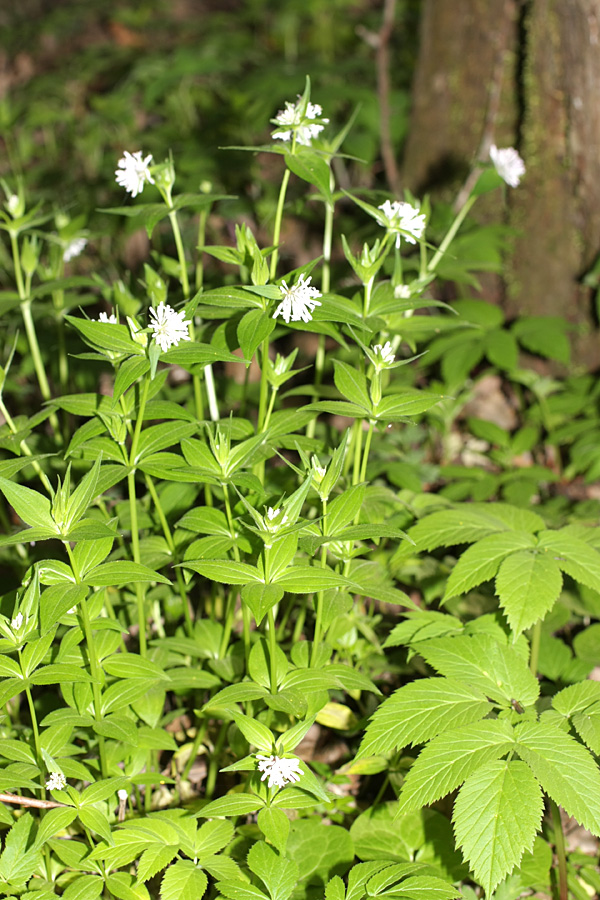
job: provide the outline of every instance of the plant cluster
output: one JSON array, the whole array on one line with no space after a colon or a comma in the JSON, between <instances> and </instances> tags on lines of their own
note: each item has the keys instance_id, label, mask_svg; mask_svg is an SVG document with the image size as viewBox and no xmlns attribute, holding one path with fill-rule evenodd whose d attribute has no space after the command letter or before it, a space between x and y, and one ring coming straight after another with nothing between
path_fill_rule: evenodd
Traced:
<instances>
[{"instance_id":1,"label":"plant cluster","mask_svg":"<svg viewBox=\"0 0 600 900\"><path fill-rule=\"evenodd\" d=\"M560 322L521 320L506 326L499 311L468 297L450 307L432 294L436 277L474 283L481 230L468 225L467 215L481 193L517 186L525 167L514 149L494 149L464 205L452 219L407 194L402 200L338 188L333 170L351 123L336 134L311 96L308 78L304 93L274 116L271 143L252 148L284 164L270 244L262 247L248 224L235 223L235 244L207 244L207 223L215 207L226 216L228 198L209 192L175 193L176 163L133 149L116 161L116 183L137 202L104 210L171 238L175 256L156 250L136 290L121 279L73 274L89 239L78 221L30 205L23 180L5 181L2 220L15 288L0 295L6 341L0 376L3 594L0 607L0 827L0 894L38 900L53 898L292 900L515 898L533 889L584 898L600 884L594 857L566 850L560 808L593 835L600 835L600 683L590 678L600 645L600 530L590 525L591 508L554 494L560 446L569 472L594 478L597 390L583 375L561 383L519 367L520 348L566 361L568 350ZM308 186L307 203L322 211L322 255L282 272L282 232L291 177ZM478 385L490 372L502 382L516 420L505 428L464 411ZM371 239L360 246L348 235L338 235L346 276L333 280L337 208L351 204L372 224ZM485 469L458 463L473 439L487 458ZM194 223L197 251L185 245L180 222Z\"/></svg>"}]
</instances>

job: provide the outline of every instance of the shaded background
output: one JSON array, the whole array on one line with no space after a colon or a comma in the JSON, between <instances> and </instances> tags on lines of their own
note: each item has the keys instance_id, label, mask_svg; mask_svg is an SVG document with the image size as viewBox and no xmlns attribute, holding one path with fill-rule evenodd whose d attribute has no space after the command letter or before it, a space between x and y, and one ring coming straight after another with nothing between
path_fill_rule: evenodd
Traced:
<instances>
[{"instance_id":1,"label":"shaded background","mask_svg":"<svg viewBox=\"0 0 600 900\"><path fill-rule=\"evenodd\" d=\"M433 200L452 209L475 160L487 158L490 143L519 148L529 170L520 190L491 196L475 208L479 223L502 222L509 228L472 258L485 272L503 248L503 272L481 276L479 282L444 287L445 298L479 295L502 306L510 318L523 313L564 316L572 328L576 363L594 368L600 362L596 332L596 262L600 246L600 3L595 0L298 0L142 0L108 3L104 0L12 0L1 10L0 93L1 176L24 172L30 196L75 215L82 213L97 236L87 263L93 266L96 253L109 277L118 277L123 263L135 267L148 252L144 237L130 221L127 241L114 245L118 224L95 210L123 201L114 183L114 164L124 149L140 149L160 160L173 151L180 190L195 190L208 180L216 191L236 195L227 208L227 217L268 229L281 173L279 158L218 148L257 145L268 139L272 115L303 89L306 74L312 78L313 98L339 128L359 109L343 149L351 158L339 161L335 172L340 186L431 194ZM294 192L285 251L296 260L320 252L311 242L311 210L294 207ZM340 218L347 234L353 211L341 205ZM362 239L363 216L353 230ZM216 214L211 228L226 227Z\"/></svg>"}]
</instances>

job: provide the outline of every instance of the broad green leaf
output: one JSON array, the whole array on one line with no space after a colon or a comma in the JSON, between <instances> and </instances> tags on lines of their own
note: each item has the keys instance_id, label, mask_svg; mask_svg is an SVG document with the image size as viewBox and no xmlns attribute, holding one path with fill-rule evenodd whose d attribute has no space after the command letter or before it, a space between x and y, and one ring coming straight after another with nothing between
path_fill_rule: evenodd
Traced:
<instances>
[{"instance_id":1,"label":"broad green leaf","mask_svg":"<svg viewBox=\"0 0 600 900\"><path fill-rule=\"evenodd\" d=\"M329 567L311 566L289 566L277 579L275 583L286 591L293 593L305 594L341 586L352 586L352 582Z\"/></svg>"},{"instance_id":2,"label":"broad green leaf","mask_svg":"<svg viewBox=\"0 0 600 900\"><path fill-rule=\"evenodd\" d=\"M552 700L552 706L563 715L569 717L578 712L582 712L594 704L600 702L600 682L588 680L567 687L555 694Z\"/></svg>"},{"instance_id":3,"label":"broad green leaf","mask_svg":"<svg viewBox=\"0 0 600 900\"><path fill-rule=\"evenodd\" d=\"M162 879L160 895L162 900L201 900L206 890L208 883L207 875L191 860L180 859L167 869Z\"/></svg>"},{"instance_id":4,"label":"broad green leaf","mask_svg":"<svg viewBox=\"0 0 600 900\"><path fill-rule=\"evenodd\" d=\"M524 852L532 849L536 833L539 828L543 811L543 798L539 784L527 765L520 760L497 760L485 764L466 780L455 801L453 819L457 842L477 879L484 887L486 896L490 896L496 887L520 862Z\"/></svg>"},{"instance_id":5,"label":"broad green leaf","mask_svg":"<svg viewBox=\"0 0 600 900\"><path fill-rule=\"evenodd\" d=\"M111 830L107 815L101 810L92 806L87 806L80 809L78 813L78 817L84 826L99 835L109 845L113 845L113 839L111 834Z\"/></svg>"},{"instance_id":6,"label":"broad green leaf","mask_svg":"<svg viewBox=\"0 0 600 900\"><path fill-rule=\"evenodd\" d=\"M126 784L128 778L122 777L111 777L113 778L104 779L86 787L82 793L80 800L81 805L99 802L110 798L121 788Z\"/></svg>"},{"instance_id":7,"label":"broad green leaf","mask_svg":"<svg viewBox=\"0 0 600 900\"><path fill-rule=\"evenodd\" d=\"M600 583L600 552L583 540L565 533L566 529L555 531L545 531L540 536L539 544L560 568L575 580L597 591Z\"/></svg>"},{"instance_id":8,"label":"broad green leaf","mask_svg":"<svg viewBox=\"0 0 600 900\"><path fill-rule=\"evenodd\" d=\"M137 874L140 881L147 881L152 878L160 871L171 863L177 855L179 851L179 842L175 844L160 845L156 844L152 845L142 853L138 866Z\"/></svg>"},{"instance_id":9,"label":"broad green leaf","mask_svg":"<svg viewBox=\"0 0 600 900\"><path fill-rule=\"evenodd\" d=\"M344 883L340 877L341 876L335 876L327 882L325 889L325 900L345 900L346 892Z\"/></svg>"},{"instance_id":10,"label":"broad green leaf","mask_svg":"<svg viewBox=\"0 0 600 900\"><path fill-rule=\"evenodd\" d=\"M555 802L561 806L589 831L600 836L600 775L597 765L589 751L574 738L555 726L538 722L523 722L516 727L517 753L528 764L543 788Z\"/></svg>"},{"instance_id":11,"label":"broad green leaf","mask_svg":"<svg viewBox=\"0 0 600 900\"><path fill-rule=\"evenodd\" d=\"M261 309L253 309L246 313L242 318L237 327L237 336L240 347L246 360L251 360L263 340L269 336L274 329L276 324L273 318Z\"/></svg>"},{"instance_id":12,"label":"broad green leaf","mask_svg":"<svg viewBox=\"0 0 600 900\"><path fill-rule=\"evenodd\" d=\"M240 881L221 881L216 885L219 892L230 900L270 900L267 894L254 885L245 883Z\"/></svg>"},{"instance_id":13,"label":"broad green leaf","mask_svg":"<svg viewBox=\"0 0 600 900\"><path fill-rule=\"evenodd\" d=\"M186 560L182 565L186 568L191 569L206 578L219 583L230 584L248 584L254 582L262 582L258 569L248 564L231 560Z\"/></svg>"},{"instance_id":14,"label":"broad green leaf","mask_svg":"<svg viewBox=\"0 0 600 900\"><path fill-rule=\"evenodd\" d=\"M375 408L376 418L386 421L394 421L418 415L424 412L443 400L443 396L420 390L415 390L410 392L406 391L382 398Z\"/></svg>"},{"instance_id":15,"label":"broad green leaf","mask_svg":"<svg viewBox=\"0 0 600 900\"><path fill-rule=\"evenodd\" d=\"M285 851L290 828L290 820L282 810L271 807L265 807L259 811L257 818L257 823L267 840L283 855Z\"/></svg>"},{"instance_id":16,"label":"broad green leaf","mask_svg":"<svg viewBox=\"0 0 600 900\"><path fill-rule=\"evenodd\" d=\"M262 697L267 693L267 689L261 685L257 685L251 682L242 682L242 683L230 685L220 691L208 700L202 709L219 708L226 708L230 706L236 708L238 703L250 701L258 699Z\"/></svg>"},{"instance_id":17,"label":"broad green leaf","mask_svg":"<svg viewBox=\"0 0 600 900\"><path fill-rule=\"evenodd\" d=\"M0 489L17 514L27 525L37 527L46 528L57 534L59 530L51 515L51 505L49 499L36 491L0 476Z\"/></svg>"},{"instance_id":18,"label":"broad green leaf","mask_svg":"<svg viewBox=\"0 0 600 900\"><path fill-rule=\"evenodd\" d=\"M138 445L138 451L134 461L136 463L160 451L171 447L184 438L189 437L197 431L196 423L178 422L171 421L152 426L142 431Z\"/></svg>"},{"instance_id":19,"label":"broad green leaf","mask_svg":"<svg viewBox=\"0 0 600 900\"><path fill-rule=\"evenodd\" d=\"M495 589L512 631L517 636L547 614L554 605L560 594L562 587L562 575L558 564L550 556L526 550L522 550L510 555L501 563L496 576Z\"/></svg>"},{"instance_id":20,"label":"broad green leaf","mask_svg":"<svg viewBox=\"0 0 600 900\"><path fill-rule=\"evenodd\" d=\"M371 410L371 401L367 385L366 377L357 369L339 360L334 360L334 382L339 392L349 401L357 404L367 410Z\"/></svg>"},{"instance_id":21,"label":"broad green leaf","mask_svg":"<svg viewBox=\"0 0 600 900\"><path fill-rule=\"evenodd\" d=\"M44 843L55 835L67 828L74 820L77 816L77 810L72 808L58 808L45 811L44 818L40 821L36 836L34 847L37 849L41 848Z\"/></svg>"},{"instance_id":22,"label":"broad green leaf","mask_svg":"<svg viewBox=\"0 0 600 900\"><path fill-rule=\"evenodd\" d=\"M327 535L334 535L354 520L361 508L364 501L365 491L365 484L358 484L347 489L341 494L334 498L328 506L327 515Z\"/></svg>"},{"instance_id":23,"label":"broad green leaf","mask_svg":"<svg viewBox=\"0 0 600 900\"><path fill-rule=\"evenodd\" d=\"M234 827L232 822L221 820L213 820L202 825L196 833L195 840L195 853L201 860L217 853L229 844L233 838L234 834Z\"/></svg>"},{"instance_id":24,"label":"broad green leaf","mask_svg":"<svg viewBox=\"0 0 600 900\"><path fill-rule=\"evenodd\" d=\"M406 900L453 900L462 896L460 891L452 885L440 878L433 875L417 875L405 877L389 894L396 898L406 898Z\"/></svg>"},{"instance_id":25,"label":"broad green leaf","mask_svg":"<svg viewBox=\"0 0 600 900\"><path fill-rule=\"evenodd\" d=\"M102 668L110 675L122 678L142 678L149 679L153 681L160 679L168 679L168 675L164 672L162 668L152 661L141 657L136 654L130 653L116 653L102 660Z\"/></svg>"},{"instance_id":26,"label":"broad green leaf","mask_svg":"<svg viewBox=\"0 0 600 900\"><path fill-rule=\"evenodd\" d=\"M329 166L323 156L305 147L301 147L299 152L285 154L286 165L293 173L303 180L315 186L329 204L333 205L333 199L331 191L331 175Z\"/></svg>"},{"instance_id":27,"label":"broad green leaf","mask_svg":"<svg viewBox=\"0 0 600 900\"><path fill-rule=\"evenodd\" d=\"M511 750L514 744L513 729L507 721L498 719L479 722L450 732L446 732L432 739L421 752L407 774L400 796L399 816L435 802L454 790L483 765L498 758Z\"/></svg>"},{"instance_id":28,"label":"broad green leaf","mask_svg":"<svg viewBox=\"0 0 600 900\"><path fill-rule=\"evenodd\" d=\"M510 646L503 645L487 634L464 635L459 634L419 643L418 651L439 674L465 682L482 692L485 696L510 706L511 701L516 700L523 706L532 706L539 697L539 683L530 670L525 660Z\"/></svg>"},{"instance_id":29,"label":"broad green leaf","mask_svg":"<svg viewBox=\"0 0 600 900\"><path fill-rule=\"evenodd\" d=\"M512 530L535 533L546 527L542 518L533 512L498 503L490 504L475 504L464 504L457 509L443 510L424 517L409 531L409 536L416 542L418 550L432 550L440 546L453 546L463 543L470 543L492 534Z\"/></svg>"},{"instance_id":30,"label":"broad green leaf","mask_svg":"<svg viewBox=\"0 0 600 900\"><path fill-rule=\"evenodd\" d=\"M81 875L71 882L62 895L63 900L94 900L102 895L104 888L104 880L100 876L92 875Z\"/></svg>"},{"instance_id":31,"label":"broad green leaf","mask_svg":"<svg viewBox=\"0 0 600 900\"><path fill-rule=\"evenodd\" d=\"M131 583L144 583L155 582L170 585L170 580L140 563L123 560L104 563L92 569L85 577L85 583L95 587L119 586Z\"/></svg>"},{"instance_id":32,"label":"broad green leaf","mask_svg":"<svg viewBox=\"0 0 600 900\"><path fill-rule=\"evenodd\" d=\"M266 751L270 754L275 743L273 735L268 727L256 719L246 716L239 712L231 711L231 714L238 727L248 742L258 748L262 751Z\"/></svg>"},{"instance_id":33,"label":"broad green leaf","mask_svg":"<svg viewBox=\"0 0 600 900\"><path fill-rule=\"evenodd\" d=\"M149 686L154 683L143 679L136 678L134 679L122 679L118 681L105 690L102 696L102 711L103 715L115 710L122 709L147 694Z\"/></svg>"},{"instance_id":34,"label":"broad green leaf","mask_svg":"<svg viewBox=\"0 0 600 900\"><path fill-rule=\"evenodd\" d=\"M287 845L287 856L299 865L302 885L318 885L321 890L324 882L334 875L343 876L353 862L354 856L353 842L348 831L337 825L326 825L314 818L296 820L292 823Z\"/></svg>"},{"instance_id":35,"label":"broad green leaf","mask_svg":"<svg viewBox=\"0 0 600 900\"><path fill-rule=\"evenodd\" d=\"M494 577L503 559L510 554L519 550L533 548L536 544L536 540L532 535L525 532L507 532L490 535L480 540L469 548L463 553L452 571L448 580L443 600L447 600L462 593L465 593L482 583Z\"/></svg>"},{"instance_id":36,"label":"broad green leaf","mask_svg":"<svg viewBox=\"0 0 600 900\"><path fill-rule=\"evenodd\" d=\"M40 631L42 635L50 631L69 610L76 606L86 597L88 590L87 586L72 584L62 584L50 586L40 596Z\"/></svg>"},{"instance_id":37,"label":"broad green leaf","mask_svg":"<svg viewBox=\"0 0 600 900\"><path fill-rule=\"evenodd\" d=\"M114 714L104 715L102 719L93 723L94 732L99 735L133 745L138 745L138 730L134 721L124 715Z\"/></svg>"},{"instance_id":38,"label":"broad green leaf","mask_svg":"<svg viewBox=\"0 0 600 900\"><path fill-rule=\"evenodd\" d=\"M116 872L107 876L106 883L108 889L114 896L118 900L150 900L150 895L145 885L137 883L136 879L130 874L123 872Z\"/></svg>"},{"instance_id":39,"label":"broad green leaf","mask_svg":"<svg viewBox=\"0 0 600 900\"><path fill-rule=\"evenodd\" d=\"M396 804L391 802L370 807L357 817L352 824L349 831L353 841L356 855L362 860L370 860L375 859L395 862L408 861L412 855L412 851L419 848L411 847L404 835L404 822L395 821L394 815Z\"/></svg>"},{"instance_id":40,"label":"broad green leaf","mask_svg":"<svg viewBox=\"0 0 600 900\"><path fill-rule=\"evenodd\" d=\"M255 620L257 626L259 626L267 612L275 606L282 598L284 594L283 586L275 584L249 583L244 585L241 591L241 596L243 601L249 608Z\"/></svg>"},{"instance_id":41,"label":"broad green leaf","mask_svg":"<svg viewBox=\"0 0 600 900\"><path fill-rule=\"evenodd\" d=\"M299 877L299 868L296 862L284 857L263 841L257 841L250 849L247 858L247 862L251 871L260 878L270 895L272 900L287 900L293 889ZM274 810L284 815L282 811Z\"/></svg>"},{"instance_id":42,"label":"broad green leaf","mask_svg":"<svg viewBox=\"0 0 600 900\"><path fill-rule=\"evenodd\" d=\"M493 707L481 692L452 679L444 678L428 678L412 682L399 689L379 706L369 724L359 750L358 757L370 756L401 749L410 744L422 743L441 733L481 720Z\"/></svg>"},{"instance_id":43,"label":"broad green leaf","mask_svg":"<svg viewBox=\"0 0 600 900\"><path fill-rule=\"evenodd\" d=\"M62 682L77 682L82 683L91 681L91 676L84 670L74 665L66 664L51 664L36 670L29 678L31 684L40 685L46 685L59 684Z\"/></svg>"},{"instance_id":44,"label":"broad green leaf","mask_svg":"<svg viewBox=\"0 0 600 900\"><path fill-rule=\"evenodd\" d=\"M265 805L263 800L254 794L242 793L236 793L227 795L211 802L202 808L199 812L194 815L197 817L213 817L224 816L231 817L250 814L255 812L260 809Z\"/></svg>"},{"instance_id":45,"label":"broad green leaf","mask_svg":"<svg viewBox=\"0 0 600 900\"><path fill-rule=\"evenodd\" d=\"M582 712L574 713L572 717L572 723L575 729L588 748L598 757L600 754L600 702L587 708Z\"/></svg>"}]
</instances>

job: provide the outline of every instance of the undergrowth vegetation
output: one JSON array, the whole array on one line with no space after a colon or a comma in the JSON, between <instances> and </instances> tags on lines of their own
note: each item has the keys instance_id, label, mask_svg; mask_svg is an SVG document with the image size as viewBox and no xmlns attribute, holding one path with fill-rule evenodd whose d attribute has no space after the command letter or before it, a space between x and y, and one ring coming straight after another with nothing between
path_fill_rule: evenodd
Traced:
<instances>
[{"instance_id":1,"label":"undergrowth vegetation","mask_svg":"<svg viewBox=\"0 0 600 900\"><path fill-rule=\"evenodd\" d=\"M562 320L529 317L506 323L500 310L476 297L477 271L500 269L504 230L472 224L467 215L482 193L516 190L525 169L514 150L495 148L458 213L406 194L401 200L337 180L360 167L348 148L354 119L337 128L311 94L308 78L303 94L273 110L268 143L222 151L230 160L250 149L280 181L273 198L257 189L255 216L241 217L238 202L189 170L180 178L177 154L154 157L155 148L123 147L114 158L115 180L101 188L108 204L94 219L117 224L97 235L76 211L36 202L24 178L6 177L3 204L1 411L0 801L0 895L33 898L293 900L516 898L525 893L587 898L600 888L594 835L600 835L600 683L594 676L600 653L600 532L598 518L598 388L594 377L569 368L569 346ZM145 230L153 252L133 274L85 258L120 227ZM293 260L285 243L296 214L306 215L321 245ZM542 374L525 359L560 363L567 376ZM446 280L459 286L460 298L447 305L437 287ZM580 846L564 832L579 826Z\"/></svg>"}]
</instances>

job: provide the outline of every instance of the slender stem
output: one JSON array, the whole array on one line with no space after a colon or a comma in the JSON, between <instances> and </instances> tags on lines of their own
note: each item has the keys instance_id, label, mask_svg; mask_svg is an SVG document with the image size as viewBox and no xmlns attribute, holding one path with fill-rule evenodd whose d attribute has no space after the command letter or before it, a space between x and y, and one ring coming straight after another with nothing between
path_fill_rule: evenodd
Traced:
<instances>
[{"instance_id":1,"label":"slender stem","mask_svg":"<svg viewBox=\"0 0 600 900\"><path fill-rule=\"evenodd\" d=\"M369 454L375 422L372 420L370 421L364 448L363 457L360 475L360 481L363 482L366 480L366 474Z\"/></svg>"},{"instance_id":2,"label":"slender stem","mask_svg":"<svg viewBox=\"0 0 600 900\"><path fill-rule=\"evenodd\" d=\"M44 764L41 749L39 730L35 708L30 688L27 686L25 690L29 708L33 734L37 765L40 769L40 782L42 787L45 787ZM19 660L23 672L24 672L21 660L21 653L19 650Z\"/></svg>"},{"instance_id":3,"label":"slender stem","mask_svg":"<svg viewBox=\"0 0 600 900\"><path fill-rule=\"evenodd\" d=\"M129 462L130 470L127 475L131 526L131 539L133 559L137 563L141 562L139 535L137 515L137 503L135 483L135 466L139 441L149 389L149 380L146 376L142 385L140 403L130 449ZM136 595L138 618L140 656L145 657L147 653L145 595L142 583L136 582Z\"/></svg>"},{"instance_id":4,"label":"slender stem","mask_svg":"<svg viewBox=\"0 0 600 900\"><path fill-rule=\"evenodd\" d=\"M229 644L234 619L238 593L237 589L233 588L229 591L226 606L224 624L219 654L220 658L224 658ZM225 510L230 534L233 541L233 548L234 559L239 562L240 560L239 548L235 542L236 537L235 526L232 513L227 483L222 484L224 496Z\"/></svg>"},{"instance_id":5,"label":"slender stem","mask_svg":"<svg viewBox=\"0 0 600 900\"><path fill-rule=\"evenodd\" d=\"M190 291L186 260L179 224L177 218L176 211L172 208L172 204L170 201L168 204L170 208L169 215L176 246L180 268L180 281L185 300L189 298Z\"/></svg>"},{"instance_id":6,"label":"slender stem","mask_svg":"<svg viewBox=\"0 0 600 900\"><path fill-rule=\"evenodd\" d=\"M221 755L228 729L228 721L221 724L218 736L211 755L209 765L205 789L205 799L211 799L213 795L216 782L216 778L221 759Z\"/></svg>"},{"instance_id":7,"label":"slender stem","mask_svg":"<svg viewBox=\"0 0 600 900\"><path fill-rule=\"evenodd\" d=\"M371 295L375 277L374 275L364 286L363 318L368 317Z\"/></svg>"},{"instance_id":8,"label":"slender stem","mask_svg":"<svg viewBox=\"0 0 600 900\"><path fill-rule=\"evenodd\" d=\"M197 292L201 290L203 286L204 268L203 260L204 258L203 248L205 244L206 232L206 226L208 218L208 209L202 209L199 214L197 249L199 250L195 273L195 287Z\"/></svg>"},{"instance_id":9,"label":"slender stem","mask_svg":"<svg viewBox=\"0 0 600 900\"><path fill-rule=\"evenodd\" d=\"M539 656L542 624L542 620L540 619L535 624L532 631L530 649L530 663L529 661L530 670L534 676L537 676L537 672Z\"/></svg>"},{"instance_id":10,"label":"slender stem","mask_svg":"<svg viewBox=\"0 0 600 900\"><path fill-rule=\"evenodd\" d=\"M269 648L270 676L271 694L277 693L277 642L273 607L267 612L268 626Z\"/></svg>"},{"instance_id":11,"label":"slender stem","mask_svg":"<svg viewBox=\"0 0 600 900\"><path fill-rule=\"evenodd\" d=\"M262 341L261 358L261 376L257 432L262 432L265 427L265 423L267 407L268 393L268 369L269 347L269 338L268 336Z\"/></svg>"},{"instance_id":12,"label":"slender stem","mask_svg":"<svg viewBox=\"0 0 600 900\"><path fill-rule=\"evenodd\" d=\"M322 630L324 595L324 591L319 591L317 595L316 614L310 665L315 666L319 647L322 637ZM327 535L327 499L322 499L322 521L321 525L323 535ZM321 568L326 567L327 553L326 544L321 547Z\"/></svg>"},{"instance_id":13,"label":"slender stem","mask_svg":"<svg viewBox=\"0 0 600 900\"><path fill-rule=\"evenodd\" d=\"M211 364L209 364L204 367L204 373L209 410L212 421L219 421L220 416L216 394L213 370Z\"/></svg>"},{"instance_id":14,"label":"slender stem","mask_svg":"<svg viewBox=\"0 0 600 900\"><path fill-rule=\"evenodd\" d=\"M52 487L48 478L35 459L32 459L31 465L43 484L45 488L51 496L53 492ZM17 434L17 428L1 397L0 398L0 413L2 413L9 428L13 434ZM20 448L25 456L32 457L33 455L31 450L24 439L20 443Z\"/></svg>"},{"instance_id":15,"label":"slender stem","mask_svg":"<svg viewBox=\"0 0 600 900\"><path fill-rule=\"evenodd\" d=\"M355 422L355 433L354 456L353 471L352 484L355 485L360 482L362 442L363 430L363 421L358 418Z\"/></svg>"},{"instance_id":16,"label":"slender stem","mask_svg":"<svg viewBox=\"0 0 600 900\"><path fill-rule=\"evenodd\" d=\"M194 762L198 754L199 749L206 733L207 727L207 723L206 719L203 719L197 730L188 759L185 766L181 777L183 781L187 780Z\"/></svg>"},{"instance_id":17,"label":"slender stem","mask_svg":"<svg viewBox=\"0 0 600 900\"><path fill-rule=\"evenodd\" d=\"M462 223L476 200L476 196L471 195L460 210L439 247L429 263L427 269L428 274L432 274L436 269Z\"/></svg>"},{"instance_id":18,"label":"slender stem","mask_svg":"<svg viewBox=\"0 0 600 900\"><path fill-rule=\"evenodd\" d=\"M262 430L266 430L269 424L270 419L274 406L275 401L278 391L278 387L273 386L270 399L268 408L266 412L264 424Z\"/></svg>"},{"instance_id":19,"label":"slender stem","mask_svg":"<svg viewBox=\"0 0 600 900\"><path fill-rule=\"evenodd\" d=\"M290 177L290 170L286 167L283 177L278 200L275 219L273 235L273 244L276 245L271 258L270 271L270 279L274 280L276 276L278 257L279 253L277 245L279 244L282 220L285 198Z\"/></svg>"},{"instance_id":20,"label":"slender stem","mask_svg":"<svg viewBox=\"0 0 600 900\"><path fill-rule=\"evenodd\" d=\"M559 808L553 800L549 799L549 803L554 827L554 846L558 864L559 884L559 900L568 900L567 863L564 836Z\"/></svg>"}]
</instances>

